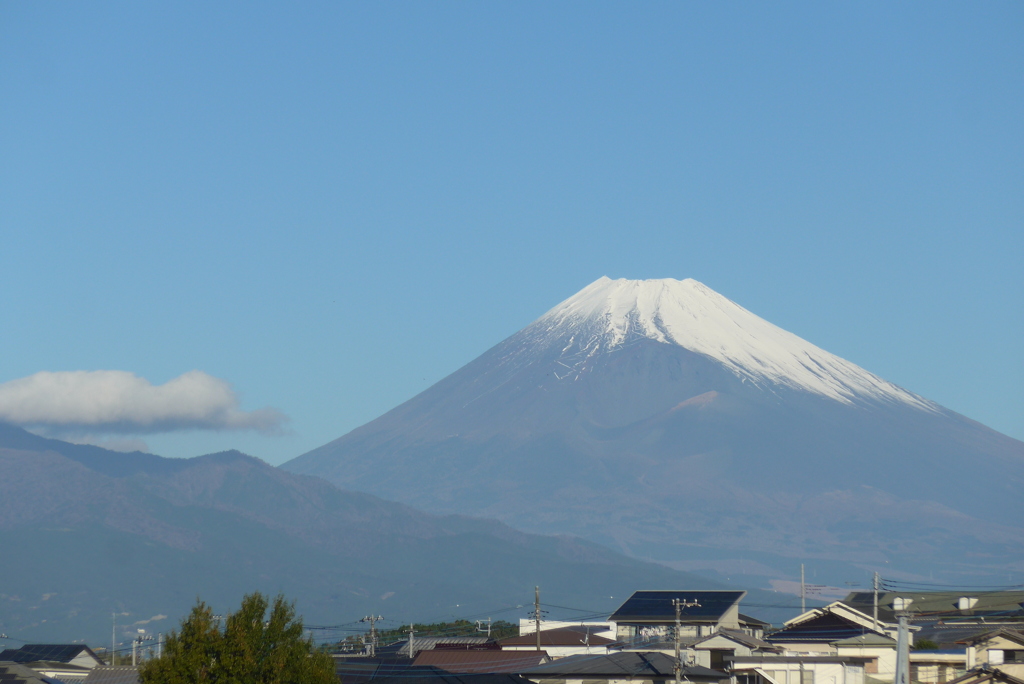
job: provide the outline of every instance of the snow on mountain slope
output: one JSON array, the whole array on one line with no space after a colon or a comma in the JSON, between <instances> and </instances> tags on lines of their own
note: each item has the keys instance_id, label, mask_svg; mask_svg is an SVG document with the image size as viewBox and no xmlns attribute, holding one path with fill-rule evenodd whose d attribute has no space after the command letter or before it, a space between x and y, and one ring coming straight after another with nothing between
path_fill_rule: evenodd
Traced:
<instances>
[{"instance_id":1,"label":"snow on mountain slope","mask_svg":"<svg viewBox=\"0 0 1024 684\"><path fill-rule=\"evenodd\" d=\"M857 398L905 404L928 411L940 411L940 406L903 389L764 320L693 279L630 280L601 278L546 313L522 332L537 343L569 339L562 349L563 378L576 378L592 356L625 347L639 336L667 344L674 344L709 357L725 365L734 375L763 388L780 385L821 395L851 405Z\"/></svg>"}]
</instances>

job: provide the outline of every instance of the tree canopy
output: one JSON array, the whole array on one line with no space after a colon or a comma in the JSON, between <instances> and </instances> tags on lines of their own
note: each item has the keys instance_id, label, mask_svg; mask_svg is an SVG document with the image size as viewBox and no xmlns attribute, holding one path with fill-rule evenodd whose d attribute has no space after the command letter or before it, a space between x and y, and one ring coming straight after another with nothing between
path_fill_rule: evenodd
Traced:
<instances>
[{"instance_id":1,"label":"tree canopy","mask_svg":"<svg viewBox=\"0 0 1024 684\"><path fill-rule=\"evenodd\" d=\"M303 638L302 620L296 618L293 605L280 596L274 599L272 606L261 593L244 596L240 609L228 616L222 630L219 619L205 603L198 601L177 632L172 632L167 640L162 657L146 662L139 671L142 684L337 684L332 657L316 650L311 639Z\"/></svg>"}]
</instances>

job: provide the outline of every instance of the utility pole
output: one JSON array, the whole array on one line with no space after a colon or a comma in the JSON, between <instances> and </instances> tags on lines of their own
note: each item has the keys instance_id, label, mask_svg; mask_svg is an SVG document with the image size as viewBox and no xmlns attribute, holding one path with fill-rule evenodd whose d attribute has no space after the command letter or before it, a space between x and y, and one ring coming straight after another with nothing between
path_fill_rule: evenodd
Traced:
<instances>
[{"instance_id":1,"label":"utility pole","mask_svg":"<svg viewBox=\"0 0 1024 684\"><path fill-rule=\"evenodd\" d=\"M876 571L873 576L873 625L876 632L879 628L878 615L878 608L879 588L880 582L879 573Z\"/></svg>"},{"instance_id":2,"label":"utility pole","mask_svg":"<svg viewBox=\"0 0 1024 684\"><path fill-rule=\"evenodd\" d=\"M157 640L157 656L158 658L162 657L163 644L164 640L162 633L159 633Z\"/></svg>"},{"instance_id":3,"label":"utility pole","mask_svg":"<svg viewBox=\"0 0 1024 684\"><path fill-rule=\"evenodd\" d=\"M116 619L117 613L113 611L112 616L112 638L110 654L110 665L114 665L115 652L116 642Z\"/></svg>"},{"instance_id":4,"label":"utility pole","mask_svg":"<svg viewBox=\"0 0 1024 684\"><path fill-rule=\"evenodd\" d=\"M675 680L676 684L681 684L682 678L681 647L681 601L676 597L672 602L675 614L675 661L674 666Z\"/></svg>"},{"instance_id":5,"label":"utility pole","mask_svg":"<svg viewBox=\"0 0 1024 684\"><path fill-rule=\"evenodd\" d=\"M415 658L414 630L414 624L410 623L409 632L409 640L408 645L410 658L413 659Z\"/></svg>"},{"instance_id":6,"label":"utility pole","mask_svg":"<svg viewBox=\"0 0 1024 684\"><path fill-rule=\"evenodd\" d=\"M910 684L909 671L909 647L910 645L908 619L910 613L906 611L900 611L896 614L898 619L897 653L896 670L894 684Z\"/></svg>"},{"instance_id":7,"label":"utility pole","mask_svg":"<svg viewBox=\"0 0 1024 684\"><path fill-rule=\"evenodd\" d=\"M806 607L805 603L806 595L805 574L804 569L804 564L801 564L800 586L801 608L802 613L806 612Z\"/></svg>"},{"instance_id":8,"label":"utility pole","mask_svg":"<svg viewBox=\"0 0 1024 684\"><path fill-rule=\"evenodd\" d=\"M371 616L373 615L362 618L361 622L368 622L370 626L369 656L374 658L377 644L377 637L376 622L382 620L383 616Z\"/></svg>"},{"instance_id":9,"label":"utility pole","mask_svg":"<svg viewBox=\"0 0 1024 684\"><path fill-rule=\"evenodd\" d=\"M492 622L492 618L489 617L487 620L487 627L486 632L488 637L492 636L491 635ZM477 627L477 631L481 632L484 631L482 625L484 621L482 620L476 620Z\"/></svg>"},{"instance_id":10,"label":"utility pole","mask_svg":"<svg viewBox=\"0 0 1024 684\"><path fill-rule=\"evenodd\" d=\"M539 586L535 586L535 617L536 639L536 650L541 652L541 612L540 605Z\"/></svg>"}]
</instances>

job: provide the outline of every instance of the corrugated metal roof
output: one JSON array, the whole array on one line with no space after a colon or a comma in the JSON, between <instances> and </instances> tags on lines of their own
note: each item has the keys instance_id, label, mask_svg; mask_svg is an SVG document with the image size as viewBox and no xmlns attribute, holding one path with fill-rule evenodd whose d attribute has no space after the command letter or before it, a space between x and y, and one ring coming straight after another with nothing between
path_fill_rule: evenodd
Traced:
<instances>
[{"instance_id":1,"label":"corrugated metal roof","mask_svg":"<svg viewBox=\"0 0 1024 684\"><path fill-rule=\"evenodd\" d=\"M681 612L683 622L714 622L720 619L722 615L745 596L746 591L712 591L708 590L688 591L666 590L668 591L637 591L612 614L609 619L616 622L669 623L675 620L675 609L672 602L677 598L684 603Z\"/></svg>"},{"instance_id":2,"label":"corrugated metal roof","mask_svg":"<svg viewBox=\"0 0 1024 684\"><path fill-rule=\"evenodd\" d=\"M463 636L465 637L414 636L415 648L417 652L443 647L453 647L464 646L468 648L485 646L491 640L487 637ZM395 655L409 657L408 639L384 646L378 649L378 654L382 656L391 656Z\"/></svg>"},{"instance_id":3,"label":"corrugated metal roof","mask_svg":"<svg viewBox=\"0 0 1024 684\"><path fill-rule=\"evenodd\" d=\"M475 673L515 673L537 666L547 660L547 653L542 651L466 651L432 650L419 653L414 662L414 667L436 667L456 674Z\"/></svg>"}]
</instances>

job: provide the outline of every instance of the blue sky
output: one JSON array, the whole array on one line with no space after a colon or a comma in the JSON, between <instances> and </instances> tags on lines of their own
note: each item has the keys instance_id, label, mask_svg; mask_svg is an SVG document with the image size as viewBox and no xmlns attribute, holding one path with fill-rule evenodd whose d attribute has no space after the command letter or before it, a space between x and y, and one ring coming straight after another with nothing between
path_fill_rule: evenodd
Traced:
<instances>
[{"instance_id":1,"label":"blue sky","mask_svg":"<svg viewBox=\"0 0 1024 684\"><path fill-rule=\"evenodd\" d=\"M156 453L181 457L235 447L277 464L337 437L423 390L599 277L694 277L759 315L875 373L1018 439L1024 439L1024 40L1024 5L1017 3L301 3L7 3L0 4L0 384L48 371L123 371L103 379L113 389L166 382L195 370L180 391L227 391L218 419L168 419L138 430L120 424L117 439L141 439Z\"/></svg>"}]
</instances>

